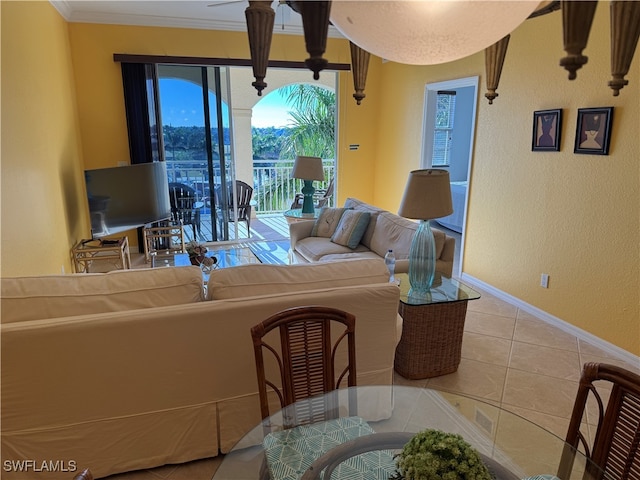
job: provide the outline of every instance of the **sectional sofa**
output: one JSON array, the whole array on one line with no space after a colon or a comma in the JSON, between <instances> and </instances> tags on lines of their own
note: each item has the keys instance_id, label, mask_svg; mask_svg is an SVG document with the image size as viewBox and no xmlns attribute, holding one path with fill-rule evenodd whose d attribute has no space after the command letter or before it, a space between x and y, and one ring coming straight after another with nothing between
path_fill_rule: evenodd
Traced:
<instances>
[{"instance_id":1,"label":"sectional sofa","mask_svg":"<svg viewBox=\"0 0 640 480\"><path fill-rule=\"evenodd\" d=\"M351 311L356 317L358 384L392 384L393 362L398 335L398 287L388 282L388 273L382 259L302 265L249 265L213 271L205 296L200 268L190 266L87 274L2 279L1 372L1 448L4 480L56 480L73 477L59 468L90 468L96 477L209 457L228 452L245 433L259 423L260 413L250 328L270 315L289 307L318 304ZM5 466L27 459L37 462L59 461L57 471L38 471L32 467L21 473Z\"/></svg>"},{"instance_id":2,"label":"sectional sofa","mask_svg":"<svg viewBox=\"0 0 640 480\"><path fill-rule=\"evenodd\" d=\"M326 210L329 215L321 216L317 221L309 220L290 224L290 263L310 263L359 258L367 258L378 259L383 258L389 249L393 249L396 260L396 273L408 272L408 257L410 245L417 227L417 223L354 198L348 198L343 207ZM336 240L334 233L340 226L341 217L345 210L368 213L368 221L357 243L350 246ZM455 238L449 236L440 230L433 229L436 245L436 270L448 277L452 276L455 247ZM330 217L335 211L334 222ZM319 227L318 223L322 223L325 228Z\"/></svg>"}]
</instances>

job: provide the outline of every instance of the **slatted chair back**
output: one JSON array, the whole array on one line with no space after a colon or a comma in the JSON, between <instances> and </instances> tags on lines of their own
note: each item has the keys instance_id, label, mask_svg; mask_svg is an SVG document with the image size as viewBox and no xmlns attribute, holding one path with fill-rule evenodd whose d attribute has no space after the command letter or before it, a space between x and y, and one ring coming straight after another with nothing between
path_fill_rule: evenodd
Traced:
<instances>
[{"instance_id":1,"label":"slatted chair back","mask_svg":"<svg viewBox=\"0 0 640 480\"><path fill-rule=\"evenodd\" d=\"M250 236L250 229L252 208L251 201L253 193L253 187L242 181L236 179L235 186L235 197L236 209L234 212L234 190L231 182L226 183L226 195L227 199L225 203L222 189L223 185L218 185L214 190L216 204L222 214L226 216L226 220L230 222L246 222L248 234ZM226 210L221 209L226 206Z\"/></svg>"},{"instance_id":2,"label":"slatted chair back","mask_svg":"<svg viewBox=\"0 0 640 480\"><path fill-rule=\"evenodd\" d=\"M333 195L334 191L334 179L332 178L328 184L326 189L316 189L313 196L314 204L314 209L319 209L323 207L328 206L329 201ZM290 208L293 209L300 209L303 207L304 199L304 195L301 193L297 193L295 196Z\"/></svg>"},{"instance_id":3,"label":"slatted chair back","mask_svg":"<svg viewBox=\"0 0 640 480\"><path fill-rule=\"evenodd\" d=\"M558 474L561 479L569 478L573 463L576 449L582 449L592 463L588 465L585 474L584 479L631 480L640 479L640 375L616 366L600 363L586 363L583 369L566 439L567 445L563 453ZM587 440L589 436L581 431L582 424L594 424L597 419L597 428L591 442ZM609 398L605 405L606 395L610 390ZM593 419L594 412L597 412L597 418Z\"/></svg>"},{"instance_id":4,"label":"slatted chair back","mask_svg":"<svg viewBox=\"0 0 640 480\"><path fill-rule=\"evenodd\" d=\"M194 239L198 239L200 228L200 208L196 206L197 196L196 191L192 188L186 185L179 183L169 183L169 194L172 217L172 221L178 224L187 225L192 225L193 231Z\"/></svg>"},{"instance_id":5,"label":"slatted chair back","mask_svg":"<svg viewBox=\"0 0 640 480\"><path fill-rule=\"evenodd\" d=\"M250 202L253 194L253 187L242 181L236 180L237 215L237 216L230 221L243 221L247 223L247 229L250 230L251 212L252 207ZM230 209L233 213L233 208Z\"/></svg>"},{"instance_id":6,"label":"slatted chair back","mask_svg":"<svg viewBox=\"0 0 640 480\"><path fill-rule=\"evenodd\" d=\"M332 178L327 187L325 191L321 190L315 193L321 194L318 199L317 197L317 202L314 208L321 208L327 205L330 199L333 195L334 189L334 179Z\"/></svg>"},{"instance_id":7,"label":"slatted chair back","mask_svg":"<svg viewBox=\"0 0 640 480\"><path fill-rule=\"evenodd\" d=\"M337 399L333 400L331 395L323 395L335 391L342 386L356 386L355 316L345 311L323 306L305 306L287 309L272 316L251 329L255 358L262 419L266 419L270 415L268 391L276 392L282 410L289 406L284 417L285 428L338 418ZM265 354L270 356L277 372L269 379L267 372ZM350 398L350 413L356 414L355 400ZM267 335L277 329L277 334Z\"/></svg>"}]
</instances>

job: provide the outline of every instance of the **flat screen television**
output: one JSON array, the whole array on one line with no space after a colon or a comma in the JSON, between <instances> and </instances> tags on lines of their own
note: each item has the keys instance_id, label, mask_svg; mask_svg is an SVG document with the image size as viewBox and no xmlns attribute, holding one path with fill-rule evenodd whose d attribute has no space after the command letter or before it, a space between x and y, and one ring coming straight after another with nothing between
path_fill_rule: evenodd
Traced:
<instances>
[{"instance_id":1,"label":"flat screen television","mask_svg":"<svg viewBox=\"0 0 640 480\"><path fill-rule=\"evenodd\" d=\"M153 222L164 220L171 217L171 212L166 165L163 161L99 169L85 170L85 178L88 204L91 220L92 238L98 238L137 228Z\"/></svg>"}]
</instances>

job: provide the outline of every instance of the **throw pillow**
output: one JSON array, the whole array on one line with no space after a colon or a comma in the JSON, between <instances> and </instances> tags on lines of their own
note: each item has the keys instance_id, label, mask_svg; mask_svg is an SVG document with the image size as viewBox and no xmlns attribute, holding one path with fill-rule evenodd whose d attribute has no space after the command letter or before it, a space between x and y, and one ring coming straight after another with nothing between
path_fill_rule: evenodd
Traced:
<instances>
[{"instance_id":1,"label":"throw pillow","mask_svg":"<svg viewBox=\"0 0 640 480\"><path fill-rule=\"evenodd\" d=\"M337 208L323 207L311 231L311 236L330 238L336 229L341 217L346 210L345 208Z\"/></svg>"},{"instance_id":2,"label":"throw pillow","mask_svg":"<svg viewBox=\"0 0 640 480\"><path fill-rule=\"evenodd\" d=\"M352 249L356 248L360 242L368 226L371 216L369 212L365 212L353 210L349 210L344 212L335 231L331 237L331 241L340 245L346 246Z\"/></svg>"}]
</instances>

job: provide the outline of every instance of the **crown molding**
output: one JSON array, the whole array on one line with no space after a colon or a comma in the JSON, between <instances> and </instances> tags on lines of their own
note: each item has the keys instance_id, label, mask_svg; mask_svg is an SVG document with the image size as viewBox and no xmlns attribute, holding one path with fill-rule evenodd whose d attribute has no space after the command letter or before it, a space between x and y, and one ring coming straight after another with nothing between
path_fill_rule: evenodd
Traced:
<instances>
[{"instance_id":1,"label":"crown molding","mask_svg":"<svg viewBox=\"0 0 640 480\"><path fill-rule=\"evenodd\" d=\"M72 0L48 0L63 17L67 21L71 23L89 23L123 25L179 28L246 32L246 21L225 21L213 19L173 17L154 15L146 15L88 12L74 10ZM275 23L273 34L300 35L304 34L302 26L292 25L284 25ZM345 38L335 27L329 25L328 38Z\"/></svg>"},{"instance_id":2,"label":"crown molding","mask_svg":"<svg viewBox=\"0 0 640 480\"><path fill-rule=\"evenodd\" d=\"M51 4L60 14L65 20L70 21L70 19L72 12L71 2L68 0L49 0Z\"/></svg>"}]
</instances>

